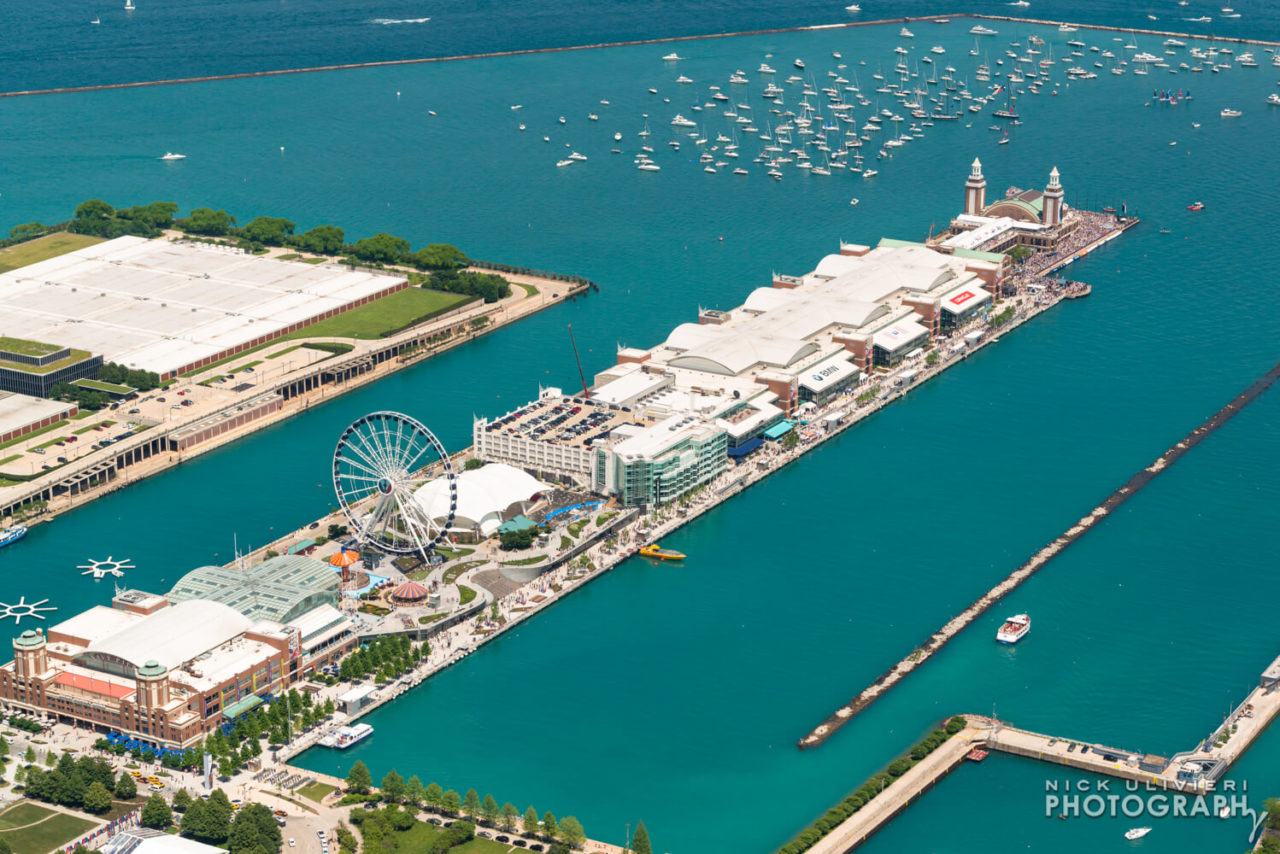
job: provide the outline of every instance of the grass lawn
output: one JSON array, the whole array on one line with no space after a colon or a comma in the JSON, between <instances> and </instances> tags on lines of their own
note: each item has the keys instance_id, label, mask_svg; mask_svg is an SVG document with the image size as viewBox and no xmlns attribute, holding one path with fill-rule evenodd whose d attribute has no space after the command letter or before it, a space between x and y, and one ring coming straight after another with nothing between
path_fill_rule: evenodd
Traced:
<instances>
[{"instance_id":1,"label":"grass lawn","mask_svg":"<svg viewBox=\"0 0 1280 854\"><path fill-rule=\"evenodd\" d=\"M535 286L528 284L516 282L512 282L515 286L519 287L525 291L528 297L532 297L538 295L538 290Z\"/></svg>"},{"instance_id":2,"label":"grass lawn","mask_svg":"<svg viewBox=\"0 0 1280 854\"><path fill-rule=\"evenodd\" d=\"M0 836L12 849L15 854L42 854L65 845L95 827L97 823L89 820L53 811L29 802L21 802L0 815L0 822L11 827L24 824L30 825L19 829L0 829Z\"/></svg>"},{"instance_id":3,"label":"grass lawn","mask_svg":"<svg viewBox=\"0 0 1280 854\"><path fill-rule=\"evenodd\" d=\"M528 566L544 562L546 558L545 554L537 556L501 562L503 566Z\"/></svg>"},{"instance_id":4,"label":"grass lawn","mask_svg":"<svg viewBox=\"0 0 1280 854\"><path fill-rule=\"evenodd\" d=\"M470 548L462 548L454 549L438 546L434 550L443 557L446 561L468 556L468 555L473 554L475 550Z\"/></svg>"},{"instance_id":5,"label":"grass lawn","mask_svg":"<svg viewBox=\"0 0 1280 854\"><path fill-rule=\"evenodd\" d=\"M0 449L2 449L28 440L43 433L58 429L68 424L68 420L64 419L30 432L18 437L10 439L4 442L0 442Z\"/></svg>"},{"instance_id":6,"label":"grass lawn","mask_svg":"<svg viewBox=\"0 0 1280 854\"><path fill-rule=\"evenodd\" d=\"M458 584L457 586L460 596L460 605L466 605L476 598L477 592L473 589L464 585Z\"/></svg>"},{"instance_id":7,"label":"grass lawn","mask_svg":"<svg viewBox=\"0 0 1280 854\"><path fill-rule=\"evenodd\" d=\"M72 384L83 388L121 396L126 396L137 391L137 389L123 384L113 383L92 379L82 379L75 380Z\"/></svg>"},{"instance_id":8,"label":"grass lawn","mask_svg":"<svg viewBox=\"0 0 1280 854\"><path fill-rule=\"evenodd\" d=\"M420 624L427 625L442 619L447 616L447 614L440 613L436 614L428 615L417 618Z\"/></svg>"},{"instance_id":9,"label":"grass lawn","mask_svg":"<svg viewBox=\"0 0 1280 854\"><path fill-rule=\"evenodd\" d=\"M103 238L60 232L0 249L0 273L5 272L54 257L101 242Z\"/></svg>"},{"instance_id":10,"label":"grass lawn","mask_svg":"<svg viewBox=\"0 0 1280 854\"><path fill-rule=\"evenodd\" d=\"M296 344L266 355L266 359L275 359L301 348L302 345Z\"/></svg>"},{"instance_id":11,"label":"grass lawn","mask_svg":"<svg viewBox=\"0 0 1280 854\"><path fill-rule=\"evenodd\" d=\"M318 803L335 790L335 786L320 782L313 782L297 789L296 793Z\"/></svg>"},{"instance_id":12,"label":"grass lawn","mask_svg":"<svg viewBox=\"0 0 1280 854\"><path fill-rule=\"evenodd\" d=\"M321 337L342 337L362 339L381 338L425 321L473 299L469 296L410 287L289 334L286 339Z\"/></svg>"},{"instance_id":13,"label":"grass lawn","mask_svg":"<svg viewBox=\"0 0 1280 854\"><path fill-rule=\"evenodd\" d=\"M100 427L107 428L115 425L116 422L112 420L105 420L79 428L72 431L74 435L80 435Z\"/></svg>"},{"instance_id":14,"label":"grass lawn","mask_svg":"<svg viewBox=\"0 0 1280 854\"><path fill-rule=\"evenodd\" d=\"M21 454L13 454L0 459L0 465L3 465L12 462L21 458Z\"/></svg>"},{"instance_id":15,"label":"grass lawn","mask_svg":"<svg viewBox=\"0 0 1280 854\"><path fill-rule=\"evenodd\" d=\"M440 835L441 831L429 823L418 821L409 830L395 833L396 850L404 852L412 852L429 850L433 841ZM466 843L450 849L450 854L505 854L510 851L519 850L507 845L483 838L476 838Z\"/></svg>"},{"instance_id":16,"label":"grass lawn","mask_svg":"<svg viewBox=\"0 0 1280 854\"><path fill-rule=\"evenodd\" d=\"M590 523L590 518L583 518L572 523L567 527L568 533L575 538L579 536L584 528Z\"/></svg>"}]
</instances>

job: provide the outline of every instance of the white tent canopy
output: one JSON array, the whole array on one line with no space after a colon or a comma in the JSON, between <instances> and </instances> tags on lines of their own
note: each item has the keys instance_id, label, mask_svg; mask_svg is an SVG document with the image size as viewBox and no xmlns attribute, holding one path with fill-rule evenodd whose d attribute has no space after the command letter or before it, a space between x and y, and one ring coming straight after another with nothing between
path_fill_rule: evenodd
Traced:
<instances>
[{"instance_id":1,"label":"white tent canopy","mask_svg":"<svg viewBox=\"0 0 1280 854\"><path fill-rule=\"evenodd\" d=\"M547 487L523 470L503 463L490 463L480 468L462 472L456 477L457 494L454 527L477 531L484 536L489 536L505 521L525 511L535 496ZM413 497L435 521L448 518L450 494L444 478L437 478L420 487Z\"/></svg>"}]
</instances>

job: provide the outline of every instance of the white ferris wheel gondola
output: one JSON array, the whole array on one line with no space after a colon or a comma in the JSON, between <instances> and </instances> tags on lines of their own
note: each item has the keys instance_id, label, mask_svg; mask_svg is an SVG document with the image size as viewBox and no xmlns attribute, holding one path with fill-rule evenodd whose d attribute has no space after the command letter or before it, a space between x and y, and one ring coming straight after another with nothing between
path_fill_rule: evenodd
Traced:
<instances>
[{"instance_id":1,"label":"white ferris wheel gondola","mask_svg":"<svg viewBox=\"0 0 1280 854\"><path fill-rule=\"evenodd\" d=\"M359 418L344 430L335 449L333 460L333 476L336 495L361 544L395 554L419 554L423 557L446 537L453 523L457 504L456 476L443 445L425 425L410 416L390 411L379 411ZM449 512L445 518L433 517L415 495L429 479L445 477L449 492Z\"/></svg>"}]
</instances>

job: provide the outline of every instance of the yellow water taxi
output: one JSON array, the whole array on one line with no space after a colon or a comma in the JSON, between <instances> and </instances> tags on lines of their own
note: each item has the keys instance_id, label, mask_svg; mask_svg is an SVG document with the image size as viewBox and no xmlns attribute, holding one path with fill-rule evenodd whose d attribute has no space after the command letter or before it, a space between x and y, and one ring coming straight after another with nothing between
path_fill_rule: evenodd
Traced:
<instances>
[{"instance_id":1,"label":"yellow water taxi","mask_svg":"<svg viewBox=\"0 0 1280 854\"><path fill-rule=\"evenodd\" d=\"M686 555L678 551L662 548L656 543L652 543L644 546L638 551L641 556L667 561L677 561L685 559Z\"/></svg>"}]
</instances>

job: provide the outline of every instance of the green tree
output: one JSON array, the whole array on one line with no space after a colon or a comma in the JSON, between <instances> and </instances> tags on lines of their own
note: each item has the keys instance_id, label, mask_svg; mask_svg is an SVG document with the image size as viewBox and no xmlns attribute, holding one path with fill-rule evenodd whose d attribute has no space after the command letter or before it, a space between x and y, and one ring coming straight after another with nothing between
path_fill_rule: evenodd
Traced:
<instances>
[{"instance_id":1,"label":"green tree","mask_svg":"<svg viewBox=\"0 0 1280 854\"><path fill-rule=\"evenodd\" d=\"M409 804L415 807L421 806L426 801L426 791L420 779L417 775L411 775L406 784L404 794L404 800Z\"/></svg>"},{"instance_id":2,"label":"green tree","mask_svg":"<svg viewBox=\"0 0 1280 854\"><path fill-rule=\"evenodd\" d=\"M74 218L68 229L76 233L104 236L109 234L115 214L114 208L101 199L89 199L77 206L74 213Z\"/></svg>"},{"instance_id":3,"label":"green tree","mask_svg":"<svg viewBox=\"0 0 1280 854\"><path fill-rule=\"evenodd\" d=\"M502 814L501 825L503 829L508 832L513 832L516 828L520 813L513 803L507 802L502 806Z\"/></svg>"},{"instance_id":4,"label":"green tree","mask_svg":"<svg viewBox=\"0 0 1280 854\"><path fill-rule=\"evenodd\" d=\"M283 246L294 231L296 224L287 219L279 217L259 216L252 220L243 227L243 236L255 242L275 246Z\"/></svg>"},{"instance_id":5,"label":"green tree","mask_svg":"<svg viewBox=\"0 0 1280 854\"><path fill-rule=\"evenodd\" d=\"M100 782L95 782L87 787L82 799L83 808L88 812L95 814L103 813L111 809L112 799L111 792Z\"/></svg>"},{"instance_id":6,"label":"green tree","mask_svg":"<svg viewBox=\"0 0 1280 854\"><path fill-rule=\"evenodd\" d=\"M137 786L132 776L123 770L114 785L114 793L116 798L123 800L131 800L137 796Z\"/></svg>"},{"instance_id":7,"label":"green tree","mask_svg":"<svg viewBox=\"0 0 1280 854\"><path fill-rule=\"evenodd\" d=\"M526 809L523 815L522 825L522 829L525 834L533 835L539 833L539 822L538 815L534 807L530 804Z\"/></svg>"},{"instance_id":8,"label":"green tree","mask_svg":"<svg viewBox=\"0 0 1280 854\"><path fill-rule=\"evenodd\" d=\"M192 805L192 796L184 789L180 789L174 796L172 803L173 810L179 812L184 812Z\"/></svg>"},{"instance_id":9,"label":"green tree","mask_svg":"<svg viewBox=\"0 0 1280 854\"><path fill-rule=\"evenodd\" d=\"M456 815L461 810L461 800L456 790L450 789L443 794L441 804L443 811L447 813Z\"/></svg>"},{"instance_id":10,"label":"green tree","mask_svg":"<svg viewBox=\"0 0 1280 854\"><path fill-rule=\"evenodd\" d=\"M160 794L152 794L145 803L141 815L141 824L146 827L162 830L167 829L173 822L172 812L169 805Z\"/></svg>"},{"instance_id":11,"label":"green tree","mask_svg":"<svg viewBox=\"0 0 1280 854\"><path fill-rule=\"evenodd\" d=\"M2 735L0 735L0 762L7 758L10 752L10 745L6 738Z\"/></svg>"},{"instance_id":12,"label":"green tree","mask_svg":"<svg viewBox=\"0 0 1280 854\"><path fill-rule=\"evenodd\" d=\"M464 464L464 471L471 471L484 467L485 463L484 461L476 458L470 458Z\"/></svg>"},{"instance_id":13,"label":"green tree","mask_svg":"<svg viewBox=\"0 0 1280 854\"><path fill-rule=\"evenodd\" d=\"M235 223L235 218L224 210L216 210L205 207L193 209L187 218L176 221L176 225L185 232L192 234L211 236L223 236L229 233Z\"/></svg>"},{"instance_id":14,"label":"green tree","mask_svg":"<svg viewBox=\"0 0 1280 854\"><path fill-rule=\"evenodd\" d=\"M1267 826L1271 829L1276 830L1280 830L1280 798L1271 798L1264 800L1263 805L1268 817Z\"/></svg>"},{"instance_id":15,"label":"green tree","mask_svg":"<svg viewBox=\"0 0 1280 854\"><path fill-rule=\"evenodd\" d=\"M785 434L781 441L782 447L786 450L791 450L795 448L800 440L795 430L792 430Z\"/></svg>"},{"instance_id":16,"label":"green tree","mask_svg":"<svg viewBox=\"0 0 1280 854\"><path fill-rule=\"evenodd\" d=\"M27 240L44 234L48 229L48 227L38 222L30 222L15 226L11 230L9 234L10 239L17 240Z\"/></svg>"},{"instance_id":17,"label":"green tree","mask_svg":"<svg viewBox=\"0 0 1280 854\"><path fill-rule=\"evenodd\" d=\"M543 818L543 827L542 831L548 838L556 838L560 835L556 818L551 811L545 811Z\"/></svg>"},{"instance_id":18,"label":"green tree","mask_svg":"<svg viewBox=\"0 0 1280 854\"><path fill-rule=\"evenodd\" d=\"M425 788L424 800L427 805L433 808L438 809L442 808L444 801L444 792L441 786L433 781Z\"/></svg>"},{"instance_id":19,"label":"green tree","mask_svg":"<svg viewBox=\"0 0 1280 854\"><path fill-rule=\"evenodd\" d=\"M180 831L182 836L196 838L203 833L206 825L207 803L204 799L194 799L188 808L183 814L181 822ZM146 809L144 806L143 823L146 823Z\"/></svg>"},{"instance_id":20,"label":"green tree","mask_svg":"<svg viewBox=\"0 0 1280 854\"><path fill-rule=\"evenodd\" d=\"M537 537L538 531L534 526L519 530L503 531L500 535L500 549L508 551L529 549Z\"/></svg>"},{"instance_id":21,"label":"green tree","mask_svg":"<svg viewBox=\"0 0 1280 854\"><path fill-rule=\"evenodd\" d=\"M250 803L238 810L232 823L227 842L228 850L233 854L277 854L281 849L283 839L279 828L270 809L259 803Z\"/></svg>"},{"instance_id":22,"label":"green tree","mask_svg":"<svg viewBox=\"0 0 1280 854\"><path fill-rule=\"evenodd\" d=\"M401 238L385 233L379 233L359 241L352 247L352 255L361 260L369 262L388 264L399 262L409 254L410 248L408 242Z\"/></svg>"},{"instance_id":23,"label":"green tree","mask_svg":"<svg viewBox=\"0 0 1280 854\"><path fill-rule=\"evenodd\" d=\"M487 823L495 823L501 813L500 807L495 798L490 794L486 794L481 805L480 813Z\"/></svg>"},{"instance_id":24,"label":"green tree","mask_svg":"<svg viewBox=\"0 0 1280 854\"><path fill-rule=\"evenodd\" d=\"M406 788L404 779L393 769L388 772L383 778L380 785L381 793L384 799L390 803L400 803L404 798Z\"/></svg>"},{"instance_id":25,"label":"green tree","mask_svg":"<svg viewBox=\"0 0 1280 854\"><path fill-rule=\"evenodd\" d=\"M558 830L558 834L561 839L572 847L577 847L583 844L586 838L584 829L580 822L573 816L567 816L559 823Z\"/></svg>"},{"instance_id":26,"label":"green tree","mask_svg":"<svg viewBox=\"0 0 1280 854\"><path fill-rule=\"evenodd\" d=\"M37 760L37 756L33 747L29 744L23 756L23 761L29 764L34 764Z\"/></svg>"},{"instance_id":27,"label":"green tree","mask_svg":"<svg viewBox=\"0 0 1280 854\"><path fill-rule=\"evenodd\" d=\"M642 821L637 824L635 832L631 842L631 847L634 854L652 854L652 845L645 825Z\"/></svg>"},{"instance_id":28,"label":"green tree","mask_svg":"<svg viewBox=\"0 0 1280 854\"><path fill-rule=\"evenodd\" d=\"M466 793L463 804L463 808L468 815L472 817L478 817L481 813L481 802L477 792L474 788L470 788Z\"/></svg>"},{"instance_id":29,"label":"green tree","mask_svg":"<svg viewBox=\"0 0 1280 854\"><path fill-rule=\"evenodd\" d=\"M341 252L344 245L345 236L342 229L331 225L321 225L313 228L293 240L295 246L301 250L319 254L333 255Z\"/></svg>"},{"instance_id":30,"label":"green tree","mask_svg":"<svg viewBox=\"0 0 1280 854\"><path fill-rule=\"evenodd\" d=\"M372 779L370 771L363 761L357 760L350 770L346 780L349 791L360 794L367 794L372 786Z\"/></svg>"},{"instance_id":31,"label":"green tree","mask_svg":"<svg viewBox=\"0 0 1280 854\"><path fill-rule=\"evenodd\" d=\"M466 255L455 246L448 244L429 244L413 254L412 263L418 268L428 270L452 270L466 266L468 262Z\"/></svg>"}]
</instances>

